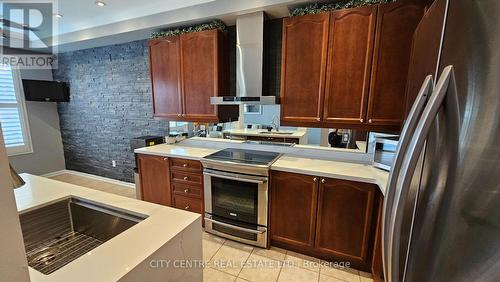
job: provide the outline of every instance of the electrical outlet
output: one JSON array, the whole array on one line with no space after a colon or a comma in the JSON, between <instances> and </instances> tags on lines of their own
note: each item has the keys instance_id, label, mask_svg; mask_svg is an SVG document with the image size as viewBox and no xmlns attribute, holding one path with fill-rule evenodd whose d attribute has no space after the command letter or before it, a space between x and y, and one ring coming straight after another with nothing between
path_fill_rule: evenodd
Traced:
<instances>
[{"instance_id":1,"label":"electrical outlet","mask_svg":"<svg viewBox=\"0 0 500 282\"><path fill-rule=\"evenodd\" d=\"M116 161L114 160L112 160L112 167L116 167L117 165Z\"/></svg>"}]
</instances>

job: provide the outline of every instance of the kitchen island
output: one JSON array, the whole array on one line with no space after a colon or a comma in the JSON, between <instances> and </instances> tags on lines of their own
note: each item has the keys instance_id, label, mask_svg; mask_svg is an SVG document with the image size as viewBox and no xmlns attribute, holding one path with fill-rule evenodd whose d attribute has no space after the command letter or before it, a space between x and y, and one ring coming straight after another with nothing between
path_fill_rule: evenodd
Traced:
<instances>
[{"instance_id":1,"label":"kitchen island","mask_svg":"<svg viewBox=\"0 0 500 282\"><path fill-rule=\"evenodd\" d=\"M103 206L141 216L143 220L54 272L47 276L30 267L29 272L31 281L180 281L202 281L202 269L201 265L190 267L180 267L185 262L202 261L202 242L201 217L197 214L181 210L124 197L28 174L20 174L27 184L15 190L15 196L18 210L21 215L59 201L70 198L75 198L97 203Z\"/></svg>"}]
</instances>

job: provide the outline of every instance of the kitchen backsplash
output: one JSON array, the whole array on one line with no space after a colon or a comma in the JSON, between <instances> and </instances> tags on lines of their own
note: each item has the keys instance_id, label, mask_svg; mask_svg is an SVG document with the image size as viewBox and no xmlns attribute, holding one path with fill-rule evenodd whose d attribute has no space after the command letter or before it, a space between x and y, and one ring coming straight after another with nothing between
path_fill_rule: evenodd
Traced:
<instances>
[{"instance_id":1,"label":"kitchen backsplash","mask_svg":"<svg viewBox=\"0 0 500 282\"><path fill-rule=\"evenodd\" d=\"M69 103L59 103L58 108L66 165L67 169L93 174L129 182L133 182L133 170L135 162L130 146L130 138L144 135L166 135L168 131L168 121L153 119L151 92L147 46L147 40L142 40L121 44L63 53L59 54L58 68L53 71L55 80L69 82L71 95ZM112 167L112 160L116 161L117 167Z\"/></svg>"}]
</instances>

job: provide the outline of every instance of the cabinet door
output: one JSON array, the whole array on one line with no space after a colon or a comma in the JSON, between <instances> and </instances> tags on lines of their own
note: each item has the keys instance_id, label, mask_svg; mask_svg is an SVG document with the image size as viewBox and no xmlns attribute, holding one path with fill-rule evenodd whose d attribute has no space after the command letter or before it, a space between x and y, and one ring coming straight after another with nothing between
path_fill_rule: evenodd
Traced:
<instances>
[{"instance_id":1,"label":"cabinet door","mask_svg":"<svg viewBox=\"0 0 500 282\"><path fill-rule=\"evenodd\" d=\"M183 118L192 121L202 121L207 122L212 121L217 122L216 106L210 104L210 97L217 96L218 90L219 35L218 30L207 30L209 31L196 32L185 34L180 36L181 48L181 69L183 101Z\"/></svg>"},{"instance_id":2,"label":"cabinet door","mask_svg":"<svg viewBox=\"0 0 500 282\"><path fill-rule=\"evenodd\" d=\"M444 0L436 0L423 17L415 31L413 41L410 63L410 67L408 73L408 82L406 90L406 99L405 116L408 114L417 96L419 90L427 75L432 74L435 83L438 80L437 71L440 46L442 39L443 26L446 13L446 8L448 1Z\"/></svg>"},{"instance_id":3,"label":"cabinet door","mask_svg":"<svg viewBox=\"0 0 500 282\"><path fill-rule=\"evenodd\" d=\"M141 191L143 200L154 203L171 206L170 176L169 171L169 164L168 159L160 156L138 155L139 173L140 173Z\"/></svg>"},{"instance_id":4,"label":"cabinet door","mask_svg":"<svg viewBox=\"0 0 500 282\"><path fill-rule=\"evenodd\" d=\"M282 62L281 95L280 93L281 113L281 120L283 125L293 125L293 122L316 122L320 121L322 110L322 102L324 91L328 37L328 31L329 13L322 13L321 14L301 16L285 19L283 25Z\"/></svg>"},{"instance_id":5,"label":"cabinet door","mask_svg":"<svg viewBox=\"0 0 500 282\"><path fill-rule=\"evenodd\" d=\"M152 84L154 116L175 119L179 119L182 113L181 98L180 71L179 48L179 37L168 37L149 41L148 43L149 47L150 71Z\"/></svg>"},{"instance_id":6,"label":"cabinet door","mask_svg":"<svg viewBox=\"0 0 500 282\"><path fill-rule=\"evenodd\" d=\"M407 80L411 49L412 39L416 28L424 13L425 7L425 3L420 0L414 0L412 1L399 1L380 5L378 11L374 53L374 58L372 70L371 87L368 108L367 119L369 124L386 125L401 125L404 113L406 84Z\"/></svg>"},{"instance_id":7,"label":"cabinet door","mask_svg":"<svg viewBox=\"0 0 500 282\"><path fill-rule=\"evenodd\" d=\"M312 248L314 245L314 237L316 217L318 187L317 178L313 176L282 172L273 172L271 178L271 213L270 232L272 242L279 243L295 247L301 247Z\"/></svg>"},{"instance_id":8,"label":"cabinet door","mask_svg":"<svg viewBox=\"0 0 500 282\"><path fill-rule=\"evenodd\" d=\"M324 109L323 120L328 123L347 124L357 124L364 123L369 92L370 72L372 61L373 47L376 19L377 5L371 5L365 7L359 8L340 10L331 13L330 24L330 33L328 57L327 83L325 93Z\"/></svg>"},{"instance_id":9,"label":"cabinet door","mask_svg":"<svg viewBox=\"0 0 500 282\"><path fill-rule=\"evenodd\" d=\"M356 262L365 263L369 262L369 255L371 255L369 248L373 224L373 210L375 193L378 189L375 185L336 179L326 179L322 179L319 188L319 193L315 248L319 251L327 255L331 255L348 259Z\"/></svg>"}]
</instances>

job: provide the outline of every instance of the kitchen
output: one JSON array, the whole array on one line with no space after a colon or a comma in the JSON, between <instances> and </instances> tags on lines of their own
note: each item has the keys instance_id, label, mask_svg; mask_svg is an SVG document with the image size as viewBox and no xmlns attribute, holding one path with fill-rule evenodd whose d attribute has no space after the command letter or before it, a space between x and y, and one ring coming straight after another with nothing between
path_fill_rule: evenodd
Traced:
<instances>
[{"instance_id":1,"label":"kitchen","mask_svg":"<svg viewBox=\"0 0 500 282\"><path fill-rule=\"evenodd\" d=\"M303 1L293 0L239 1L152 1L142 7L127 1L59 1L48 16L60 27L51 34L57 39L49 53L57 58L50 67L34 69L10 65L1 65L0 121L4 135L1 148L3 249L0 264L5 281L135 281L139 280L158 281L494 281L500 278L495 251L499 245L497 202L498 136L495 90L496 59L488 48L497 46L498 4L491 0L447 0L425 1L407 0ZM2 48L6 56L29 56L13 44L24 29L37 34L42 29L12 12L23 7L8 2L4 7ZM470 241L480 234L482 241Z\"/></svg>"}]
</instances>

